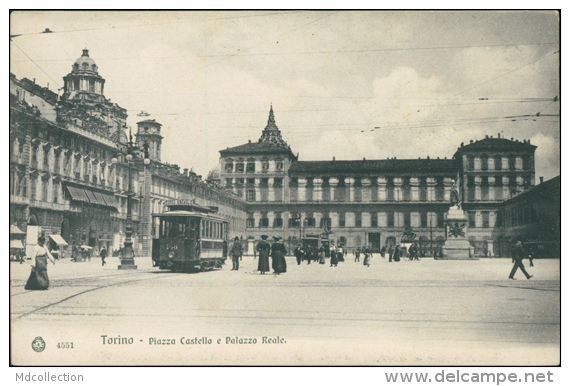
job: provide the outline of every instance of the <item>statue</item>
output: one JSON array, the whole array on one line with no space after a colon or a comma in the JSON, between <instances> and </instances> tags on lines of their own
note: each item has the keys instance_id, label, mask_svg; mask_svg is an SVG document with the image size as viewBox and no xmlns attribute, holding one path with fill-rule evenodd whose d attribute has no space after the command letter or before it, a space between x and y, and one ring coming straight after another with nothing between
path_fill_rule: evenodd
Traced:
<instances>
[{"instance_id":1,"label":"statue","mask_svg":"<svg viewBox=\"0 0 570 386\"><path fill-rule=\"evenodd\" d=\"M402 237L402 242L405 243L410 243L416 238L416 234L413 231L412 227L410 226L406 226L404 229L404 231Z\"/></svg>"},{"instance_id":2,"label":"statue","mask_svg":"<svg viewBox=\"0 0 570 386\"><path fill-rule=\"evenodd\" d=\"M458 181L456 178L451 188L450 197L450 201L452 206L457 206L457 209L461 209L461 204L459 192Z\"/></svg>"}]
</instances>

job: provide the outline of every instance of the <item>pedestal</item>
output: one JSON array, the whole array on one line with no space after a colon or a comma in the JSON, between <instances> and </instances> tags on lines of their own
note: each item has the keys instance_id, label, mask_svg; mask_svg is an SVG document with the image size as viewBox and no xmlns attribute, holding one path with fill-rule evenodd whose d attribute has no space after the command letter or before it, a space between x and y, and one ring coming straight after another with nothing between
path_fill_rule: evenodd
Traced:
<instances>
[{"instance_id":1,"label":"pedestal","mask_svg":"<svg viewBox=\"0 0 570 386\"><path fill-rule=\"evenodd\" d=\"M474 255L473 250L467 238L468 232L468 220L464 211L454 206L452 206L449 211L445 221L446 237L446 241L442 249L443 256L436 259L453 260L479 260Z\"/></svg>"},{"instance_id":2,"label":"pedestal","mask_svg":"<svg viewBox=\"0 0 570 386\"><path fill-rule=\"evenodd\" d=\"M122 258L121 263L118 267L119 270L135 270L137 269L137 265L134 264L134 259L123 259Z\"/></svg>"}]
</instances>

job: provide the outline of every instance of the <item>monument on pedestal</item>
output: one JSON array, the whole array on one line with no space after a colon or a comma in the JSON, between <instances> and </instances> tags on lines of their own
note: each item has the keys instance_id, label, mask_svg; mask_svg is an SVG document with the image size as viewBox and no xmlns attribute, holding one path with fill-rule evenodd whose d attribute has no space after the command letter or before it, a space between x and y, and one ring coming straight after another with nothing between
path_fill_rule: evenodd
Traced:
<instances>
[{"instance_id":1,"label":"monument on pedestal","mask_svg":"<svg viewBox=\"0 0 570 386\"><path fill-rule=\"evenodd\" d=\"M460 197L457 185L457 181L454 182L451 193L450 200L452 204L447 214L447 218L445 219L446 241L442 249L442 256L436 259L459 260L479 260L474 255L473 250L467 238L468 230L468 219L465 213L461 207Z\"/></svg>"}]
</instances>

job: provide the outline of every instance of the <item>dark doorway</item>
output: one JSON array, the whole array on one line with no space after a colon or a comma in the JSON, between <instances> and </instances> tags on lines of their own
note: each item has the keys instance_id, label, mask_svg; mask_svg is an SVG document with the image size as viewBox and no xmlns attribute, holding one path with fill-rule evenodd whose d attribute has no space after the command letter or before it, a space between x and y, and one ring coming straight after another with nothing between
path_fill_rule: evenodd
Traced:
<instances>
[{"instance_id":1,"label":"dark doorway","mask_svg":"<svg viewBox=\"0 0 570 386\"><path fill-rule=\"evenodd\" d=\"M371 244L373 253L379 253L380 251L381 243L380 245L381 235L378 231L377 233L369 233L368 235L369 243Z\"/></svg>"}]
</instances>

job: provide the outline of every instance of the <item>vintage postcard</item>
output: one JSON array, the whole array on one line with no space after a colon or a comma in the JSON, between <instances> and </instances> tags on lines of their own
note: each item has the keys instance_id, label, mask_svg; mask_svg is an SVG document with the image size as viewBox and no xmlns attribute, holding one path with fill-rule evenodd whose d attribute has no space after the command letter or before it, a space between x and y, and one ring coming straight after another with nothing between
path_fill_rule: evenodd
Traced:
<instances>
[{"instance_id":1,"label":"vintage postcard","mask_svg":"<svg viewBox=\"0 0 570 386\"><path fill-rule=\"evenodd\" d=\"M233 365L354 366L557 366L560 362L561 328L560 256L560 17L559 11L344 11L340 10L176 11L45 11L13 11L10 16L9 142L10 214L10 364L17 366Z\"/></svg>"}]
</instances>

